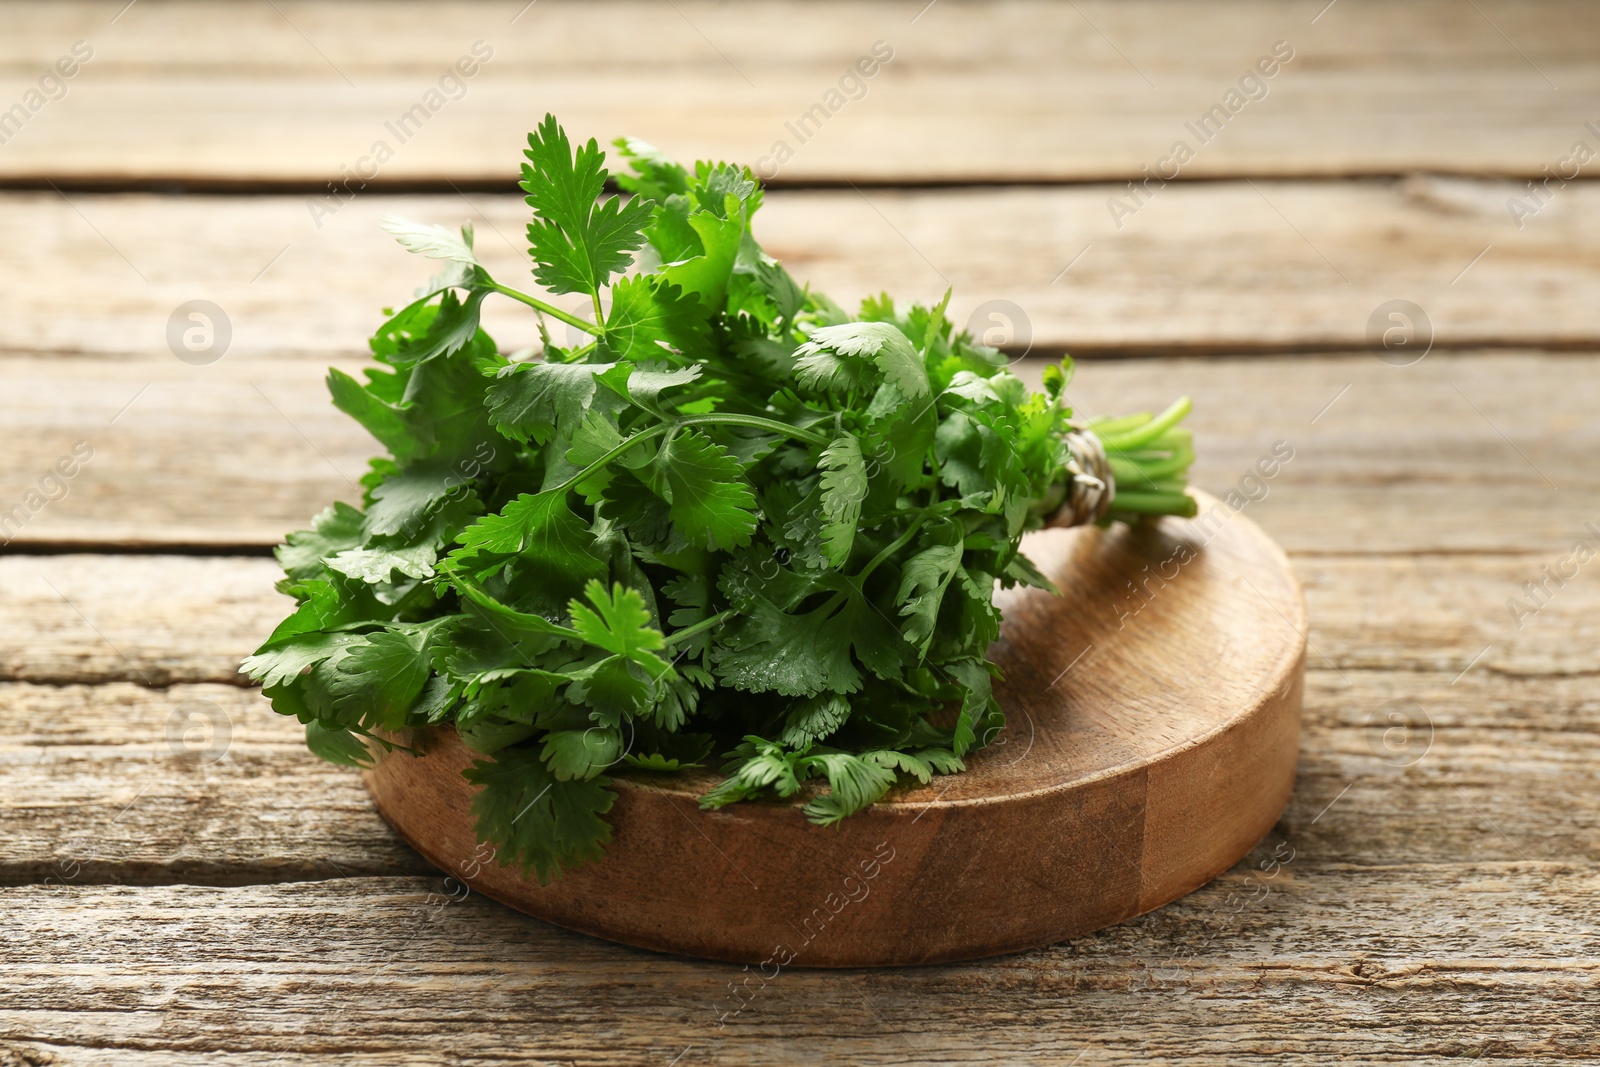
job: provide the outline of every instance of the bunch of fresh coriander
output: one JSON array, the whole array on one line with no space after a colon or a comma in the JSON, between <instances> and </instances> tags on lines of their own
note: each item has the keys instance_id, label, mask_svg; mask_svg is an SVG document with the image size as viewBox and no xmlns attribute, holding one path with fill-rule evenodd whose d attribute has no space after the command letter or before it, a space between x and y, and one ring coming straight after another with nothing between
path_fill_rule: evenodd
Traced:
<instances>
[{"instance_id":1,"label":"bunch of fresh coriander","mask_svg":"<svg viewBox=\"0 0 1600 1067\"><path fill-rule=\"evenodd\" d=\"M244 665L279 712L300 718L313 752L339 763L366 765L375 746L398 748L404 728L450 724L481 758L470 770L479 837L541 880L600 854L610 837L608 771L671 773L724 754L726 779L703 796L705 807L802 792L808 779L826 780L802 809L813 822L829 824L876 801L898 782L963 771L962 756L993 738L1002 724L986 651L999 632L996 585L1051 586L1019 552L1021 534L1042 525L1088 473L1071 446L1072 431L1097 435L1117 487L1101 520L1194 512L1183 479L1192 455L1182 401L1166 412L1077 426L1062 399L1071 364L1046 367L1041 394L1007 371L1002 355L951 327L944 304L899 310L887 296L865 302L856 318L796 282L751 236L762 192L747 168L700 163L690 172L639 141L616 142L632 173L616 177L625 195L606 195L605 155L592 140L575 148L552 116L529 139L521 184L535 213L527 232L539 288L592 298L593 321L494 281L473 254L472 234L391 220L385 225L407 248L446 263L424 294L377 329L365 383L330 370L332 399L389 449L363 477L363 508L336 503L277 550L296 609ZM539 312L542 352L510 359L479 326L480 305L497 293ZM588 342L563 348L544 329L547 317L577 328Z\"/></svg>"}]
</instances>

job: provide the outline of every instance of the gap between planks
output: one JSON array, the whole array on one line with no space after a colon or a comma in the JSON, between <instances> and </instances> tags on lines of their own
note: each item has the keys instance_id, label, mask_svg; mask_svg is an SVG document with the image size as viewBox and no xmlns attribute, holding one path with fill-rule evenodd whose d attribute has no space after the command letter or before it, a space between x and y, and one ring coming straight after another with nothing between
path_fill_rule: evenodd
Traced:
<instances>
[{"instance_id":1,"label":"gap between planks","mask_svg":"<svg viewBox=\"0 0 1600 1067\"><path fill-rule=\"evenodd\" d=\"M1445 169L1538 176L1584 134L1600 25L1592 6L1574 3L1524 4L1515 18L1442 0L1407 3L1272 4L1233 0L1199 7L1179 2L821 3L800 7L772 0L737 5L543 2L508 19L504 4L462 3L438 7L424 30L411 18L322 3L234 8L223 17L207 4L109 1L12 7L0 67L19 85L33 80L73 39L91 39L97 53L71 84L70 97L41 111L0 157L0 174L14 179L73 178L328 181L356 163L439 78L477 40L494 53L380 169L387 180L476 180L508 174L532 120L551 109L580 137L642 136L682 159L721 158L759 165L781 139L796 150L777 175L812 182L1125 178L1157 166L1180 136L1199 148L1182 173L1282 176ZM1296 53L1212 136L1200 140L1184 127L1221 101L1279 40ZM880 40L895 56L844 100L834 86ZM790 129L817 104L834 113L807 137Z\"/></svg>"}]
</instances>

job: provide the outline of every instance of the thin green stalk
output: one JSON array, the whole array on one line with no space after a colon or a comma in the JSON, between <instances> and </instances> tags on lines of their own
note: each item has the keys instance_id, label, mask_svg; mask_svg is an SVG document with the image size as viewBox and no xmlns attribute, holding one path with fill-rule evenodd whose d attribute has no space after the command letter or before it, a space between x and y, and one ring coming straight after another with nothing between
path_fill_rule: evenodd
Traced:
<instances>
[{"instance_id":1,"label":"thin green stalk","mask_svg":"<svg viewBox=\"0 0 1600 1067\"><path fill-rule=\"evenodd\" d=\"M1144 425L1149 421L1151 416L1147 413L1118 417L1112 417L1090 420L1089 425L1090 429L1104 440L1105 438L1130 431Z\"/></svg>"},{"instance_id":2,"label":"thin green stalk","mask_svg":"<svg viewBox=\"0 0 1600 1067\"><path fill-rule=\"evenodd\" d=\"M1127 492L1160 492L1165 491L1155 478L1142 466L1113 457L1109 463L1117 489L1115 494L1118 499ZM1179 488L1182 489L1181 478Z\"/></svg>"},{"instance_id":3,"label":"thin green stalk","mask_svg":"<svg viewBox=\"0 0 1600 1067\"><path fill-rule=\"evenodd\" d=\"M1187 488L1186 480L1180 477L1175 478L1164 478L1146 481L1137 492L1145 492L1179 494L1184 494Z\"/></svg>"},{"instance_id":4,"label":"thin green stalk","mask_svg":"<svg viewBox=\"0 0 1600 1067\"><path fill-rule=\"evenodd\" d=\"M901 536L886 546L857 574L856 579L859 585L863 585L877 567L911 540L929 516L925 511L916 516Z\"/></svg>"},{"instance_id":5,"label":"thin green stalk","mask_svg":"<svg viewBox=\"0 0 1600 1067\"><path fill-rule=\"evenodd\" d=\"M1153 462L1143 462L1136 464L1141 476L1147 479L1155 480L1185 471L1194 461L1195 455L1192 450L1186 448L1178 451L1166 459Z\"/></svg>"},{"instance_id":6,"label":"thin green stalk","mask_svg":"<svg viewBox=\"0 0 1600 1067\"><path fill-rule=\"evenodd\" d=\"M1197 506L1193 498L1184 493L1130 492L1118 491L1111 506L1112 512L1121 512L1156 515L1172 515L1191 517L1197 513Z\"/></svg>"},{"instance_id":7,"label":"thin green stalk","mask_svg":"<svg viewBox=\"0 0 1600 1067\"><path fill-rule=\"evenodd\" d=\"M735 609L730 608L683 629L675 631L665 636L665 644L671 645L697 635L724 622L729 618L737 614Z\"/></svg>"},{"instance_id":8,"label":"thin green stalk","mask_svg":"<svg viewBox=\"0 0 1600 1067\"><path fill-rule=\"evenodd\" d=\"M825 446L831 443L830 438L784 423L756 416L733 413L711 413L702 415L691 416L680 421L677 425L736 425L765 430L809 443Z\"/></svg>"},{"instance_id":9,"label":"thin green stalk","mask_svg":"<svg viewBox=\"0 0 1600 1067\"><path fill-rule=\"evenodd\" d=\"M1145 479L1144 473L1137 463L1118 456L1110 456L1107 461L1117 486L1132 485L1142 483Z\"/></svg>"},{"instance_id":10,"label":"thin green stalk","mask_svg":"<svg viewBox=\"0 0 1600 1067\"><path fill-rule=\"evenodd\" d=\"M1190 412L1192 405L1189 397L1181 397L1158 416L1137 429L1123 434L1101 435L1102 442L1109 452L1124 452L1143 447L1171 429Z\"/></svg>"},{"instance_id":11,"label":"thin green stalk","mask_svg":"<svg viewBox=\"0 0 1600 1067\"><path fill-rule=\"evenodd\" d=\"M689 417L669 423L663 423L635 433L608 451L550 492L564 492L570 489L636 445L655 438L671 430L695 425L738 425L786 435L812 444L825 445L829 443L829 439L781 422L756 416L714 413Z\"/></svg>"},{"instance_id":12,"label":"thin green stalk","mask_svg":"<svg viewBox=\"0 0 1600 1067\"><path fill-rule=\"evenodd\" d=\"M578 316L556 307L527 294L496 282L490 281L490 285L495 291L508 296L558 320L582 330L594 336L603 336L603 327L585 320Z\"/></svg>"}]
</instances>

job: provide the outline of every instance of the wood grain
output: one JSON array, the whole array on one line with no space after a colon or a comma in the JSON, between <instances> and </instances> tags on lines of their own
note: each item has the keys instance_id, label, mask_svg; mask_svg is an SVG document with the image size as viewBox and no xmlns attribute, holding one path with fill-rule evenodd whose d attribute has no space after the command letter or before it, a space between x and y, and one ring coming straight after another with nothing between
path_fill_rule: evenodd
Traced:
<instances>
[{"instance_id":1,"label":"wood grain","mask_svg":"<svg viewBox=\"0 0 1600 1067\"><path fill-rule=\"evenodd\" d=\"M1369 318L1385 302L1404 298L1422 307L1438 349L1479 345L1600 346L1600 265L1591 252L1600 236L1600 186L1581 182L1553 192L1546 207L1518 227L1505 209L1514 183L1434 177L1340 183L1261 181L1175 185L1163 190L1137 214L1114 223L1106 206L1116 187L801 191L773 191L755 222L757 236L795 275L848 306L887 288L900 300L934 303L950 287L954 320L1017 352L1216 353L1367 347ZM0 350L10 352L151 354L169 360L167 323L179 304L200 298L218 304L232 325L228 362L247 356L306 354L321 360L363 355L382 308L400 303L432 273L430 264L403 251L378 225L385 213L453 226L473 222L484 261L507 284L530 285L523 233L529 210L517 196L361 196L316 226L303 198L67 194L49 191L0 194L0 222L21 254L0 263L0 280L17 299L0 327ZM507 351L537 342L533 315L507 299L487 302L485 323ZM589 313L569 295L560 306Z\"/></svg>"},{"instance_id":2,"label":"wood grain","mask_svg":"<svg viewBox=\"0 0 1600 1067\"><path fill-rule=\"evenodd\" d=\"M951 1063L1592 1062L1597 895L1596 600L1586 567L1519 629L1507 605L1600 516L1594 470L1596 381L1587 358L1531 353L1445 357L1465 344L1596 349L1592 190L1568 185L1518 231L1507 197L1590 135L1599 17L1581 3L1267 3L889 4L569 4L439 5L420 15L319 2L235 7L112 1L0 7L0 107L10 106L75 39L93 41L97 57L0 152L0 180L36 190L0 196L8 311L0 320L0 508L10 508L77 439L93 441L97 457L7 550L260 548L335 496L347 496L372 446L325 405L319 365L356 357L382 306L422 277L372 226L384 209L450 223L470 216L497 268L520 273L521 205L506 191L521 134L547 107L596 136L639 132L679 154L757 159L873 39L893 42L897 59L777 176L781 183L838 183L838 191L774 191L765 238L821 286L850 298L893 281L902 296L1012 299L1030 316L1037 352L1301 352L1336 346L1357 356L1095 365L1074 386L1084 406L1159 406L1178 390L1196 394L1201 485L1224 492L1278 439L1297 455L1246 513L1295 553L1312 612L1305 731L1297 787L1273 836L1232 873L1158 912L1045 951L903 974L787 972L719 1030L743 971L637 953L545 926L475 897L456 903L373 813L355 775L320 765L232 668L281 613L266 559L44 556L0 559L0 919L0 1064L416 1063ZM480 36L497 58L376 181L461 196L361 196L317 229L304 202ZM1105 201L1280 37L1298 57L1183 173L1254 181L1171 184L1116 230ZM1420 365L1394 369L1360 353L1372 308L1393 297L1417 301L1435 321L1438 346ZM166 317L196 297L222 303L237 328L227 359L189 368L166 351ZM88 196L86 187L170 183L293 191L249 199ZM195 712L200 701L222 709L231 742L215 764ZM999 181L1104 185L970 190L882 186ZM1435 174L1321 184L1286 177ZM1273 880L1263 877L1280 845L1297 850Z\"/></svg>"},{"instance_id":3,"label":"wood grain","mask_svg":"<svg viewBox=\"0 0 1600 1067\"><path fill-rule=\"evenodd\" d=\"M218 685L177 685L160 689L115 683L95 686L5 686L0 765L8 787L0 805L0 821L8 842L0 869L0 881L61 884L186 882L219 885L425 872L427 866L385 828L352 773L309 756L298 723L275 715L258 691Z\"/></svg>"},{"instance_id":4,"label":"wood grain","mask_svg":"<svg viewBox=\"0 0 1600 1067\"><path fill-rule=\"evenodd\" d=\"M1368 356L1093 362L1082 367L1068 395L1087 414L1160 409L1181 392L1192 396L1199 457L1193 483L1221 496L1231 491L1255 498L1245 511L1292 553L1477 553L1561 556L1588 521L1600 521L1600 485L1591 456L1600 444L1600 364L1582 357L1524 352L1509 354L1432 354L1412 367L1394 367ZM38 488L43 476L81 440L96 451L61 498L25 515L12 546L270 546L335 499L359 500L356 482L379 446L328 401L320 362L294 359L228 359L204 368L161 356L117 359L0 358L0 377L12 386L0 396L0 423L13 431L0 457L0 517ZM1281 441L1295 452L1272 479L1261 479L1257 467ZM1037 383L1042 363L1018 363L1018 372Z\"/></svg>"},{"instance_id":5,"label":"wood grain","mask_svg":"<svg viewBox=\"0 0 1600 1067\"><path fill-rule=\"evenodd\" d=\"M1267 880L1259 867L1282 841L1264 845L1250 866L1154 914L1049 949L971 965L879 972L785 970L763 984L753 971L662 957L567 933L474 896L454 902L441 878L351 879L242 888L20 887L0 891L10 981L0 991L6 1042L60 1056L60 1063L204 1063L222 1056L253 1064L325 1062L329 1055L386 1065L455 1057L471 1063L787 1063L799 1055L809 1062L1135 1064L1166 1062L1449 1063L1472 1057L1513 1064L1592 1061L1600 1052L1592 1025L1593 911L1600 888L1592 866L1515 861L1395 870L1363 867L1302 871L1298 856Z\"/></svg>"},{"instance_id":6,"label":"wood grain","mask_svg":"<svg viewBox=\"0 0 1600 1067\"><path fill-rule=\"evenodd\" d=\"M753 162L783 139L796 150L779 177L807 181L1037 181L1125 179L1165 157L1180 137L1198 149L1183 177L1388 174L1417 170L1532 175L1563 157L1594 115L1584 107L1600 84L1592 59L1600 39L1593 7L1572 1L1469 9L1441 0L1399 6L1349 0L1320 15L1318 5L1239 0L1199 7L1182 3L941 3L926 12L909 3L623 3L455 4L436 12L374 17L369 7L297 2L239 8L146 0L120 16L121 0L5 7L0 59L8 106L78 39L96 50L63 99L45 104L0 156L0 176L14 180L290 182L320 187L387 138L395 156L378 170L378 181L507 181L526 131L549 109L585 137L643 136L686 158L721 157ZM1296 55L1208 144L1184 129L1215 104L1280 40ZM494 56L404 144L384 127L414 105L477 40ZM880 39L895 58L804 142L788 131Z\"/></svg>"},{"instance_id":7,"label":"wood grain","mask_svg":"<svg viewBox=\"0 0 1600 1067\"><path fill-rule=\"evenodd\" d=\"M0 806L0 829L9 845L0 858L0 882L236 884L362 874L414 874L427 868L379 818L355 773L322 763L305 751L299 724L274 714L259 692L217 685L179 685L157 690L125 683L68 686L0 682L0 761L8 787ZM1520 677L1481 669L1467 673L1390 670L1343 671L1314 667L1308 671L1301 759L1296 787L1280 823L1312 865L1425 866L1470 861L1589 862L1600 822L1600 734L1594 729L1599 701L1588 676Z\"/></svg>"}]
</instances>

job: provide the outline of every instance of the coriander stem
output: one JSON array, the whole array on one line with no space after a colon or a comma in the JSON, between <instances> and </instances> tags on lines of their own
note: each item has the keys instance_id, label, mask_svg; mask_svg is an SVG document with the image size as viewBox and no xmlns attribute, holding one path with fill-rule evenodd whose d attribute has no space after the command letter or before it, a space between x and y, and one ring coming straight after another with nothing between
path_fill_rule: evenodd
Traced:
<instances>
[{"instance_id":1,"label":"coriander stem","mask_svg":"<svg viewBox=\"0 0 1600 1067\"><path fill-rule=\"evenodd\" d=\"M891 555L908 543L928 517L925 509L915 517L902 534L879 552L856 576L857 584L864 584L875 569Z\"/></svg>"},{"instance_id":2,"label":"coriander stem","mask_svg":"<svg viewBox=\"0 0 1600 1067\"><path fill-rule=\"evenodd\" d=\"M1126 512L1139 514L1168 515L1191 517L1197 513L1197 505L1194 499L1185 493L1168 493L1132 491L1128 492L1118 491L1111 506L1111 512Z\"/></svg>"},{"instance_id":3,"label":"coriander stem","mask_svg":"<svg viewBox=\"0 0 1600 1067\"><path fill-rule=\"evenodd\" d=\"M757 416L732 413L713 413L686 417L679 425L736 425L765 430L809 443L825 446L831 443L831 439L791 425Z\"/></svg>"},{"instance_id":4,"label":"coriander stem","mask_svg":"<svg viewBox=\"0 0 1600 1067\"><path fill-rule=\"evenodd\" d=\"M592 462L560 485L549 491L564 493L590 475L601 469L635 445L662 435L668 430L674 428L672 424L663 423L633 434Z\"/></svg>"},{"instance_id":5,"label":"coriander stem","mask_svg":"<svg viewBox=\"0 0 1600 1067\"><path fill-rule=\"evenodd\" d=\"M1101 440L1108 452L1124 452L1139 448L1159 437L1178 423L1188 414L1192 406L1189 397L1181 397L1155 418L1136 429L1120 434L1102 435Z\"/></svg>"},{"instance_id":6,"label":"coriander stem","mask_svg":"<svg viewBox=\"0 0 1600 1067\"><path fill-rule=\"evenodd\" d=\"M636 432L608 451L560 485L548 491L553 492L565 492L636 445L678 428L700 425L740 425L786 435L812 444L827 445L829 439L781 422L756 416L714 413L687 417L671 423L664 423Z\"/></svg>"},{"instance_id":7,"label":"coriander stem","mask_svg":"<svg viewBox=\"0 0 1600 1067\"><path fill-rule=\"evenodd\" d=\"M1114 456L1109 458L1109 465L1117 487L1116 497L1120 497L1126 492L1139 492L1154 488L1154 480L1137 464Z\"/></svg>"},{"instance_id":8,"label":"coriander stem","mask_svg":"<svg viewBox=\"0 0 1600 1067\"><path fill-rule=\"evenodd\" d=\"M1180 474L1188 469L1195 459L1195 453L1189 447L1182 447L1165 458L1135 461L1116 453L1108 457L1109 466L1119 485L1135 486Z\"/></svg>"},{"instance_id":9,"label":"coriander stem","mask_svg":"<svg viewBox=\"0 0 1600 1067\"><path fill-rule=\"evenodd\" d=\"M1152 480L1166 477L1186 471L1196 458L1194 452L1189 447L1181 447L1168 458L1160 461L1138 463L1137 466L1142 476Z\"/></svg>"},{"instance_id":10,"label":"coriander stem","mask_svg":"<svg viewBox=\"0 0 1600 1067\"><path fill-rule=\"evenodd\" d=\"M734 609L730 608L718 613L690 626L674 632L665 636L665 642L670 645L697 635L720 624L737 613Z\"/></svg>"},{"instance_id":11,"label":"coriander stem","mask_svg":"<svg viewBox=\"0 0 1600 1067\"><path fill-rule=\"evenodd\" d=\"M603 335L603 328L587 321L576 315L562 310L532 296L491 280L490 284L495 291L513 298L541 312L595 336Z\"/></svg>"},{"instance_id":12,"label":"coriander stem","mask_svg":"<svg viewBox=\"0 0 1600 1067\"><path fill-rule=\"evenodd\" d=\"M1150 419L1149 414L1136 414L1134 415L1089 420L1089 428L1104 440L1120 433L1127 433L1147 423Z\"/></svg>"}]
</instances>

